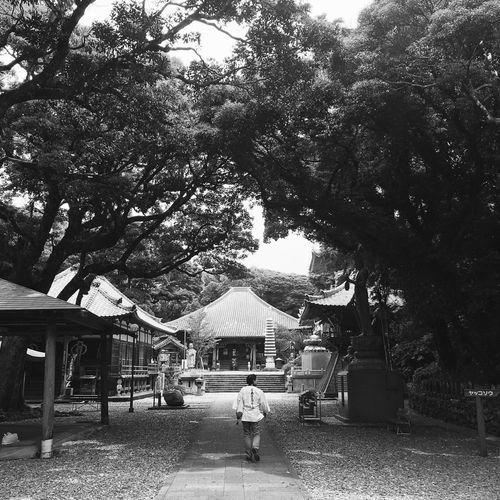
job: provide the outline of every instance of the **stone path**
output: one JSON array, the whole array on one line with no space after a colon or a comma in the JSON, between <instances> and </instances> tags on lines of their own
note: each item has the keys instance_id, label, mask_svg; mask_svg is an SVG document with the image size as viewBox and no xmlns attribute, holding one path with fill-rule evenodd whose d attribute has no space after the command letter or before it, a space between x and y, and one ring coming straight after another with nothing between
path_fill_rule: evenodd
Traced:
<instances>
[{"instance_id":1,"label":"stone path","mask_svg":"<svg viewBox=\"0 0 500 500\"><path fill-rule=\"evenodd\" d=\"M244 500L303 500L308 497L303 490L299 479L292 469L287 459L274 442L264 423L261 435L261 461L257 463L248 463L245 459L242 426L236 424L234 413L231 407L236 394L231 393L215 394L209 410L199 424L197 435L177 473L171 476L168 484L161 488L157 500L216 500L221 499Z\"/></svg>"}]
</instances>

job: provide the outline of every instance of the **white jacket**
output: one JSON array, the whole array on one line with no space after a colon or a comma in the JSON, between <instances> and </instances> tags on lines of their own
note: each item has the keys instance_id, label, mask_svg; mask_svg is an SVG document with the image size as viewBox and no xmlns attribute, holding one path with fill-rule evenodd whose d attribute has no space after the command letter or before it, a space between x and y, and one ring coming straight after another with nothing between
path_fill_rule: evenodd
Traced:
<instances>
[{"instance_id":1,"label":"white jacket","mask_svg":"<svg viewBox=\"0 0 500 500\"><path fill-rule=\"evenodd\" d=\"M242 421L253 422L257 422L263 419L264 415L271 411L263 391L254 385L247 385L241 389L233 406L236 412L243 412Z\"/></svg>"}]
</instances>

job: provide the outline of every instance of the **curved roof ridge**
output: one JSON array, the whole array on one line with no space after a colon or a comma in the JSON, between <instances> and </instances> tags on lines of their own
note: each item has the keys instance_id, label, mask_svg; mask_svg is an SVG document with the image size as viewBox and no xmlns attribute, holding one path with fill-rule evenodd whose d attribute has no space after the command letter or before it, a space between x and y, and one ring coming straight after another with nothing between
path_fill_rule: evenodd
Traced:
<instances>
[{"instance_id":1,"label":"curved roof ridge","mask_svg":"<svg viewBox=\"0 0 500 500\"><path fill-rule=\"evenodd\" d=\"M268 308L277 312L280 314L285 316L293 320L297 320L297 318L295 318L287 313L283 311L282 311L268 303L263 299L256 294L250 287L246 287L248 288L250 293L254 296Z\"/></svg>"},{"instance_id":2,"label":"curved roof ridge","mask_svg":"<svg viewBox=\"0 0 500 500\"><path fill-rule=\"evenodd\" d=\"M115 298L107 291L99 287L96 292L100 294L105 298L110 301L113 305L119 309L121 309L128 313L131 313L135 311L137 307L135 304L129 305L123 304L123 300L122 297Z\"/></svg>"},{"instance_id":3,"label":"curved roof ridge","mask_svg":"<svg viewBox=\"0 0 500 500\"><path fill-rule=\"evenodd\" d=\"M159 317L154 315L155 314L150 313L146 310L140 307L139 305L135 304L136 308L136 310L146 315L150 318L158 322L163 323L162 318Z\"/></svg>"},{"instance_id":4,"label":"curved roof ridge","mask_svg":"<svg viewBox=\"0 0 500 500\"><path fill-rule=\"evenodd\" d=\"M88 310L100 317L129 318L129 320L143 325L147 328L155 330L161 333L174 333L175 329L169 327L158 318L143 309L123 293L105 277L101 275L96 275L88 292L82 297L82 307ZM73 267L69 267L56 276L53 284L49 293L57 294L67 281L76 271ZM76 292L67 302L72 304L76 300L77 294Z\"/></svg>"},{"instance_id":5,"label":"curved roof ridge","mask_svg":"<svg viewBox=\"0 0 500 500\"><path fill-rule=\"evenodd\" d=\"M94 286L97 288L97 292L101 294L104 298L110 301L114 306L124 310L128 312L134 312L138 306L124 294L117 289L113 283L103 276L96 276L92 282L92 286ZM101 286L101 282L108 287L108 290ZM113 296L113 291L117 295ZM127 300L130 303L126 304Z\"/></svg>"},{"instance_id":6,"label":"curved roof ridge","mask_svg":"<svg viewBox=\"0 0 500 500\"><path fill-rule=\"evenodd\" d=\"M344 282L339 285L328 290L322 290L321 293L323 294L323 298L325 298L333 295L341 291L341 290L345 290L345 282Z\"/></svg>"},{"instance_id":7,"label":"curved roof ridge","mask_svg":"<svg viewBox=\"0 0 500 500\"><path fill-rule=\"evenodd\" d=\"M208 304L200 308L185 315L181 316L176 319L179 319L183 317L187 317L199 312L204 311L205 311L212 306L219 303L220 302L227 296L231 293L238 290L247 290L251 292L255 295L255 294L251 289L250 287L230 287L229 289L216 299ZM171 321L175 321L177 320L173 320Z\"/></svg>"},{"instance_id":8,"label":"curved roof ridge","mask_svg":"<svg viewBox=\"0 0 500 500\"><path fill-rule=\"evenodd\" d=\"M193 311L185 316L191 315L196 312L208 310L212 306L222 301L222 299L236 291L241 291L245 290L247 291L260 302L268 308L277 312L293 320L297 320L298 319L282 311L268 303L254 292L251 287L245 286L239 287L231 287L222 295L212 302L195 311Z\"/></svg>"}]
</instances>

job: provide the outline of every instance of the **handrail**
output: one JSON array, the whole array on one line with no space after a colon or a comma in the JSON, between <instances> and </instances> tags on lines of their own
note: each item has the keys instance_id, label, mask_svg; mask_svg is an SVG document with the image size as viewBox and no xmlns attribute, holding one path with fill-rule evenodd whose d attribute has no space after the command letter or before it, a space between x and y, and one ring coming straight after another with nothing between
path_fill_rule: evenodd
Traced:
<instances>
[{"instance_id":1,"label":"handrail","mask_svg":"<svg viewBox=\"0 0 500 500\"><path fill-rule=\"evenodd\" d=\"M307 375L321 375L325 373L325 370L323 369L300 370L294 369L293 371L293 375L302 375L300 376Z\"/></svg>"},{"instance_id":2,"label":"handrail","mask_svg":"<svg viewBox=\"0 0 500 500\"><path fill-rule=\"evenodd\" d=\"M327 366L324 376L319 383L318 392L324 394L327 390L335 373L340 357L338 350L336 356L332 356Z\"/></svg>"}]
</instances>

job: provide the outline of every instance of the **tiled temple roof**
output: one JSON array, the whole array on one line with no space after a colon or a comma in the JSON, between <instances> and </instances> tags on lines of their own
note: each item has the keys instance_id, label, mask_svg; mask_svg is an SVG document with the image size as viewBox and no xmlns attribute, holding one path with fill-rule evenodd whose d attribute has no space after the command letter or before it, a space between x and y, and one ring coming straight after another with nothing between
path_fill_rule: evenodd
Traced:
<instances>
[{"instance_id":1,"label":"tiled temple roof","mask_svg":"<svg viewBox=\"0 0 500 500\"><path fill-rule=\"evenodd\" d=\"M336 306L344 307L348 305L351 301L353 297L354 293L354 285L351 285L347 291L344 286L346 285L342 284L332 289L323 291L321 295L309 296L307 297L306 301L312 304L335 307Z\"/></svg>"},{"instance_id":2,"label":"tiled temple roof","mask_svg":"<svg viewBox=\"0 0 500 500\"><path fill-rule=\"evenodd\" d=\"M160 333L174 333L175 329L169 327L159 319L148 313L128 298L104 277L98 276L93 280L88 293L84 295L81 302L81 306L97 316L104 318L110 318L126 321ZM48 293L51 297L56 297L76 274L75 270L69 268L57 275ZM76 302L77 292L67 301L73 304Z\"/></svg>"},{"instance_id":3,"label":"tiled temple roof","mask_svg":"<svg viewBox=\"0 0 500 500\"><path fill-rule=\"evenodd\" d=\"M300 313L300 321L303 322L309 320L316 319L320 311L331 310L337 308L344 308L350 305L353 300L354 294L354 285L351 285L347 291L344 286L346 285L342 284L330 290L323 291L321 295L307 296L302 310Z\"/></svg>"},{"instance_id":4,"label":"tiled temple roof","mask_svg":"<svg viewBox=\"0 0 500 500\"><path fill-rule=\"evenodd\" d=\"M198 310L165 324L178 330L189 330L191 326L191 321L199 315L204 314L204 321L207 328L213 332L214 336L218 338L239 337L256 337L265 338L266 319L271 318L277 326L281 326L290 329L298 328L298 320L270 305L260 298L248 287L232 287L223 295L213 302Z\"/></svg>"}]
</instances>

